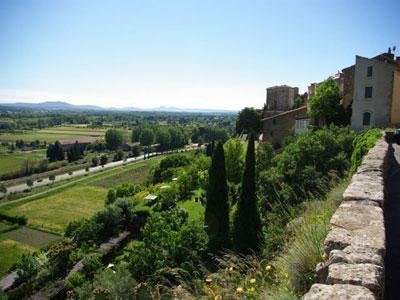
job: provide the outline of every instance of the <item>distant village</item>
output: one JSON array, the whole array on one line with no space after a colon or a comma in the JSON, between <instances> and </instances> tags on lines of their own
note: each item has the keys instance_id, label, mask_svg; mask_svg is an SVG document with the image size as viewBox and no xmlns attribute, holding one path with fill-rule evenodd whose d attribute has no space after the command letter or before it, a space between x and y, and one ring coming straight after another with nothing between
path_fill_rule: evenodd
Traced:
<instances>
[{"instance_id":1,"label":"distant village","mask_svg":"<svg viewBox=\"0 0 400 300\"><path fill-rule=\"evenodd\" d=\"M343 100L342 104L345 111L351 113L350 125L352 129L359 131L374 127L383 128L400 126L400 57L394 55L394 49L389 48L387 52L378 55L372 58L367 58L356 55L354 65L345 68L335 74L334 78L339 88ZM315 94L319 83L313 83L308 86L308 91L300 95L298 87L292 87L285 85L270 87L266 89L266 102L264 106L262 118L262 132L261 139L272 143L275 148L280 148L285 138L292 133L297 135L314 126L322 125L308 115L309 107L307 100Z\"/></svg>"}]
</instances>

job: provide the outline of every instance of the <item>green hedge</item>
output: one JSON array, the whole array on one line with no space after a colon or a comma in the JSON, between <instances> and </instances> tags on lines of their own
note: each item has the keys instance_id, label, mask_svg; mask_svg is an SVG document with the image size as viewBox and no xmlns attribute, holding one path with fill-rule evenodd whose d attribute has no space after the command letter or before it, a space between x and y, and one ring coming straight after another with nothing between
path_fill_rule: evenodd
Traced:
<instances>
[{"instance_id":1,"label":"green hedge","mask_svg":"<svg viewBox=\"0 0 400 300\"><path fill-rule=\"evenodd\" d=\"M361 164L362 160L364 156L369 150L371 148L375 145L377 141L382 135L381 129L376 128L374 129L370 129L361 133L354 139L353 144L354 149L351 158L351 173L354 173Z\"/></svg>"}]
</instances>

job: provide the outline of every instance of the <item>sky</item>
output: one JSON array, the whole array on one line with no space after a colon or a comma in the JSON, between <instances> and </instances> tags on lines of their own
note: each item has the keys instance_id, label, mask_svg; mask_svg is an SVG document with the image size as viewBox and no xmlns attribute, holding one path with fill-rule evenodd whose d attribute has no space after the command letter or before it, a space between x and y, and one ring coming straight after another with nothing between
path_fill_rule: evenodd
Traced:
<instances>
[{"instance_id":1,"label":"sky","mask_svg":"<svg viewBox=\"0 0 400 300\"><path fill-rule=\"evenodd\" d=\"M157 107L162 106L186 108L239 109L247 106L262 107L265 100L265 89L269 86L285 84L299 87L301 92L305 92L309 83L321 81L341 69L354 63L356 55L371 57L397 44L400 53L400 0L337 0L333 1L315 0L157 0L109 0L0 0L0 103L19 102L63 101L75 104L89 104L107 107Z\"/></svg>"}]
</instances>

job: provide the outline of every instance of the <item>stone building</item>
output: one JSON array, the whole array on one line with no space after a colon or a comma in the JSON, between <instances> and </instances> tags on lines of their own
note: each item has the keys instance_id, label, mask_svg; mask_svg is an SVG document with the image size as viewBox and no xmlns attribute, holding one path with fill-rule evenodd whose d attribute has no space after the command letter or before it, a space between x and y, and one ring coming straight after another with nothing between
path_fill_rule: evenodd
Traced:
<instances>
[{"instance_id":1,"label":"stone building","mask_svg":"<svg viewBox=\"0 0 400 300\"><path fill-rule=\"evenodd\" d=\"M395 59L389 48L389 51L373 58L367 58L356 55L356 62L354 68L354 80L351 127L356 130L361 130L373 127L385 128L391 126L400 126L400 58Z\"/></svg>"},{"instance_id":2,"label":"stone building","mask_svg":"<svg viewBox=\"0 0 400 300\"><path fill-rule=\"evenodd\" d=\"M266 89L267 93L266 94L266 111L287 111L292 109L296 98L299 94L299 90L298 87L292 87L285 85L277 86L270 87Z\"/></svg>"},{"instance_id":3,"label":"stone building","mask_svg":"<svg viewBox=\"0 0 400 300\"><path fill-rule=\"evenodd\" d=\"M262 119L263 135L263 141L271 142L276 149L281 147L285 138L295 129L296 119L306 119L307 113L307 105L299 108L282 112L273 116L270 116Z\"/></svg>"},{"instance_id":4,"label":"stone building","mask_svg":"<svg viewBox=\"0 0 400 300\"><path fill-rule=\"evenodd\" d=\"M67 151L77 142L78 142L80 146L84 148L88 145L97 141L99 141L103 139L100 137L82 137L80 138L68 140L63 140L59 141L60 143L61 148L65 151Z\"/></svg>"}]
</instances>

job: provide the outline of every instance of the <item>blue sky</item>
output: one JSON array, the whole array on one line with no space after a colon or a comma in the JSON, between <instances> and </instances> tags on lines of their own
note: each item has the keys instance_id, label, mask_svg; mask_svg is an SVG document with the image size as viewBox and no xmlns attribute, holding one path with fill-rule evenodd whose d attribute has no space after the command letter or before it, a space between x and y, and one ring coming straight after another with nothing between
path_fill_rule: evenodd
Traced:
<instances>
[{"instance_id":1,"label":"blue sky","mask_svg":"<svg viewBox=\"0 0 400 300\"><path fill-rule=\"evenodd\" d=\"M265 87L281 84L298 86L303 93L309 83L319 81L354 63L355 55L370 56L386 51L389 46L397 45L400 53L400 1L338 0L334 1L312 0L270 0L258 1L180 0L105 1L75 0L0 0L0 102L58 100L79 104L90 104L119 107L127 106L142 107L171 106L186 108L216 108L239 109L245 106L261 107L265 100Z\"/></svg>"}]
</instances>

